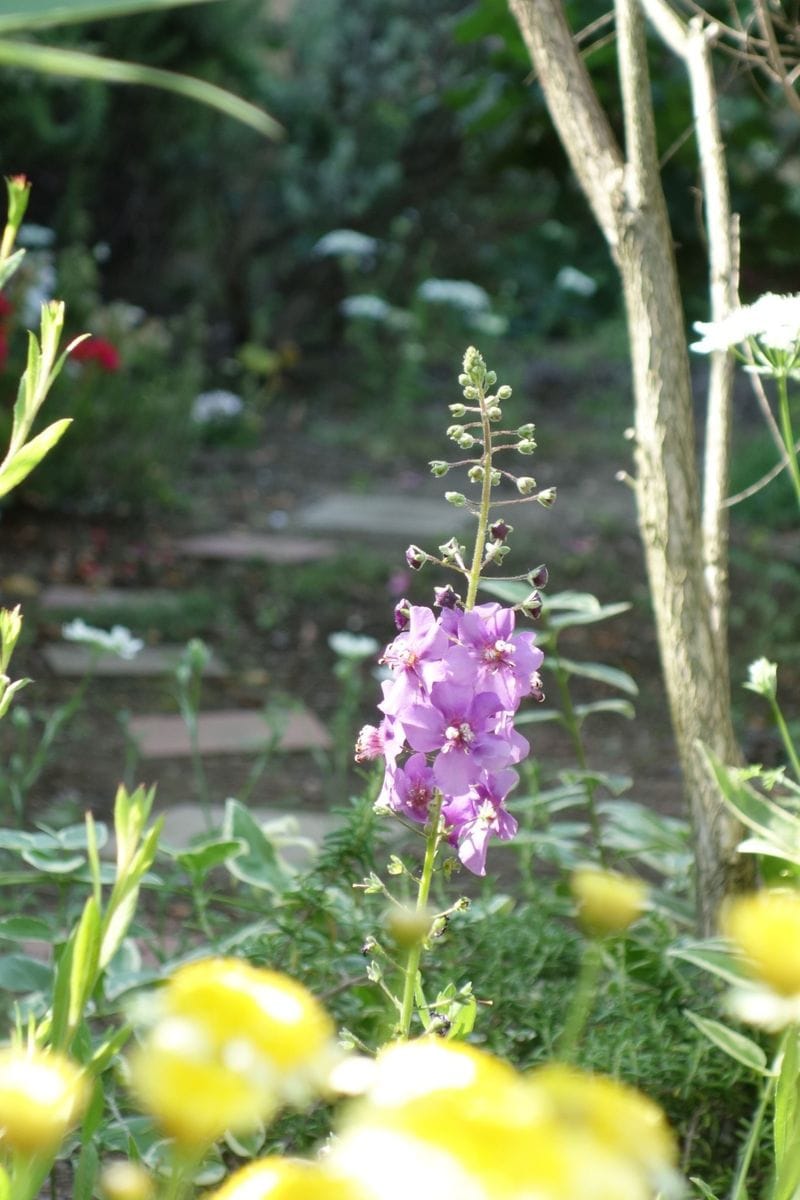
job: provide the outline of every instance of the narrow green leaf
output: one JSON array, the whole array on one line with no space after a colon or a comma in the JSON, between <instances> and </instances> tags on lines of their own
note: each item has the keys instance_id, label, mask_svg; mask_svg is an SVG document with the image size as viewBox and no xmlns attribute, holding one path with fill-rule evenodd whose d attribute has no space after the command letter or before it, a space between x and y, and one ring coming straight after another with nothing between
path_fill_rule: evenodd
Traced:
<instances>
[{"instance_id":1,"label":"narrow green leaf","mask_svg":"<svg viewBox=\"0 0 800 1200\"><path fill-rule=\"evenodd\" d=\"M600 605L596 610L580 611L568 611L559 616L553 616L548 619L548 624L551 629L557 630L594 623L605 620L628 611L632 606L629 602Z\"/></svg>"},{"instance_id":2,"label":"narrow green leaf","mask_svg":"<svg viewBox=\"0 0 800 1200\"><path fill-rule=\"evenodd\" d=\"M0 289L2 289L11 278L20 266L25 255L25 249L19 249L5 260L0 266Z\"/></svg>"},{"instance_id":3,"label":"narrow green leaf","mask_svg":"<svg viewBox=\"0 0 800 1200\"><path fill-rule=\"evenodd\" d=\"M575 705L575 714L581 721L592 715L610 714L618 715L630 720L634 719L636 715L635 709L630 701L619 699L608 699L585 704Z\"/></svg>"},{"instance_id":4,"label":"narrow green leaf","mask_svg":"<svg viewBox=\"0 0 800 1200\"><path fill-rule=\"evenodd\" d=\"M213 839L187 849L174 852L174 857L184 868L189 874L201 876L226 862L230 858L248 849L246 843L240 839L228 840Z\"/></svg>"},{"instance_id":5,"label":"narrow green leaf","mask_svg":"<svg viewBox=\"0 0 800 1200\"><path fill-rule=\"evenodd\" d=\"M774 1119L775 1171L779 1178L784 1172L787 1155L797 1143L798 1097L798 1077L800 1073L800 1057L797 1031L789 1029L781 1062L775 1096Z\"/></svg>"},{"instance_id":6,"label":"narrow green leaf","mask_svg":"<svg viewBox=\"0 0 800 1200\"><path fill-rule=\"evenodd\" d=\"M31 849L22 851L23 860L43 873L55 875L65 875L70 874L84 865L86 856L80 854L74 855L66 855L63 850L57 849L42 851L35 849Z\"/></svg>"},{"instance_id":7,"label":"narrow green leaf","mask_svg":"<svg viewBox=\"0 0 800 1200\"><path fill-rule=\"evenodd\" d=\"M99 1170L99 1155L94 1142L89 1140L83 1140L74 1176L72 1194L73 1200L92 1200L95 1184Z\"/></svg>"},{"instance_id":8,"label":"narrow green leaf","mask_svg":"<svg viewBox=\"0 0 800 1200\"><path fill-rule=\"evenodd\" d=\"M12 916L0 920L0 938L10 940L40 941L48 943L52 942L53 932L52 923L42 918L22 916Z\"/></svg>"},{"instance_id":9,"label":"narrow green leaf","mask_svg":"<svg viewBox=\"0 0 800 1200\"><path fill-rule=\"evenodd\" d=\"M710 973L735 986L751 980L745 970L743 958L735 954L729 943L719 939L700 942L692 942L680 943L670 948L667 952L669 956L688 962Z\"/></svg>"},{"instance_id":10,"label":"narrow green leaf","mask_svg":"<svg viewBox=\"0 0 800 1200\"><path fill-rule=\"evenodd\" d=\"M7 991L15 993L26 993L49 988L52 978L51 967L47 964L22 954L11 954L0 957L0 991Z\"/></svg>"},{"instance_id":11,"label":"narrow green leaf","mask_svg":"<svg viewBox=\"0 0 800 1200\"><path fill-rule=\"evenodd\" d=\"M703 1017L689 1010L684 1010L684 1014L691 1022L706 1038L732 1058L754 1071L765 1076L770 1075L764 1050L756 1043L744 1035L727 1027L723 1023Z\"/></svg>"},{"instance_id":12,"label":"narrow green leaf","mask_svg":"<svg viewBox=\"0 0 800 1200\"><path fill-rule=\"evenodd\" d=\"M0 1165L0 1200L11 1200L10 1179L5 1169Z\"/></svg>"},{"instance_id":13,"label":"narrow green leaf","mask_svg":"<svg viewBox=\"0 0 800 1200\"><path fill-rule=\"evenodd\" d=\"M589 662L577 663L559 656L557 665L568 674L591 679L618 689L634 696L638 695L638 686L631 676L622 670L599 663Z\"/></svg>"},{"instance_id":14,"label":"narrow green leaf","mask_svg":"<svg viewBox=\"0 0 800 1200\"><path fill-rule=\"evenodd\" d=\"M70 998L68 1012L68 1027L72 1032L76 1029L82 1017L86 1003L97 981L100 951L100 910L96 899L93 894L86 902L75 936L70 976Z\"/></svg>"},{"instance_id":15,"label":"narrow green leaf","mask_svg":"<svg viewBox=\"0 0 800 1200\"><path fill-rule=\"evenodd\" d=\"M0 40L0 64L45 73L110 83L134 84L159 88L208 105L252 128L262 135L275 140L283 135L282 127L263 110L215 85L191 77L161 69L93 55L78 51L22 42Z\"/></svg>"},{"instance_id":16,"label":"narrow green leaf","mask_svg":"<svg viewBox=\"0 0 800 1200\"><path fill-rule=\"evenodd\" d=\"M718 1198L703 1180L695 1176L690 1176L689 1180L699 1191L704 1200L718 1200Z\"/></svg>"},{"instance_id":17,"label":"narrow green leaf","mask_svg":"<svg viewBox=\"0 0 800 1200\"><path fill-rule=\"evenodd\" d=\"M64 418L52 424L18 450L0 466L0 497L5 495L20 483L58 442L72 422L72 418Z\"/></svg>"},{"instance_id":18,"label":"narrow green leaf","mask_svg":"<svg viewBox=\"0 0 800 1200\"><path fill-rule=\"evenodd\" d=\"M208 2L208 0L0 0L0 32L4 33L48 27L140 13L156 12L192 3Z\"/></svg>"}]
</instances>

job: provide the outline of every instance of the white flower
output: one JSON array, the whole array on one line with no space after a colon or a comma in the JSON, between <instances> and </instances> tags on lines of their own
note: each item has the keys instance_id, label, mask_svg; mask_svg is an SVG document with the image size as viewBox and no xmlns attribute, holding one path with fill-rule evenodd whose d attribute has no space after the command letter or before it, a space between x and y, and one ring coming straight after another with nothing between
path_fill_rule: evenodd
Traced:
<instances>
[{"instance_id":1,"label":"white flower","mask_svg":"<svg viewBox=\"0 0 800 1200\"><path fill-rule=\"evenodd\" d=\"M480 312L470 319L470 327L487 336L498 337L506 333L508 327L508 323L507 319L499 314L488 312Z\"/></svg>"},{"instance_id":2,"label":"white flower","mask_svg":"<svg viewBox=\"0 0 800 1200\"><path fill-rule=\"evenodd\" d=\"M348 631L340 631L329 634L328 644L338 657L359 660L376 656L380 648L379 644L374 638L364 635L353 634Z\"/></svg>"},{"instance_id":3,"label":"white flower","mask_svg":"<svg viewBox=\"0 0 800 1200\"><path fill-rule=\"evenodd\" d=\"M102 653L113 653L126 660L131 660L144 647L144 641L133 636L130 630L120 625L115 625L110 632L88 625L82 618L77 618L62 627L62 636L67 640L87 645Z\"/></svg>"},{"instance_id":4,"label":"white flower","mask_svg":"<svg viewBox=\"0 0 800 1200\"><path fill-rule=\"evenodd\" d=\"M490 307L490 299L486 290L470 281L432 278L425 281L418 287L417 296L424 302L449 305L473 313L487 311Z\"/></svg>"},{"instance_id":5,"label":"white flower","mask_svg":"<svg viewBox=\"0 0 800 1200\"><path fill-rule=\"evenodd\" d=\"M771 1032L776 1032L791 1024L800 1023L800 996L781 996L768 987L754 983L733 988L728 994L725 1002L728 1013L736 1020L762 1028Z\"/></svg>"},{"instance_id":6,"label":"white flower","mask_svg":"<svg viewBox=\"0 0 800 1200\"><path fill-rule=\"evenodd\" d=\"M763 656L749 665L748 671L749 679L743 686L747 689L765 697L775 699L777 692L777 664L769 661Z\"/></svg>"},{"instance_id":7,"label":"white flower","mask_svg":"<svg viewBox=\"0 0 800 1200\"><path fill-rule=\"evenodd\" d=\"M374 294L356 294L346 298L340 305L341 312L348 318L370 320L381 323L390 321L394 311L391 305L382 298Z\"/></svg>"},{"instance_id":8,"label":"white flower","mask_svg":"<svg viewBox=\"0 0 800 1200\"><path fill-rule=\"evenodd\" d=\"M570 292L585 298L593 296L597 291L598 285L592 277L574 267L567 265L560 269L555 280L556 287L566 292Z\"/></svg>"},{"instance_id":9,"label":"white flower","mask_svg":"<svg viewBox=\"0 0 800 1200\"><path fill-rule=\"evenodd\" d=\"M218 389L199 394L194 400L191 411L192 420L198 424L205 424L217 420L231 420L239 416L243 408L243 401L239 396L229 391Z\"/></svg>"},{"instance_id":10,"label":"white flower","mask_svg":"<svg viewBox=\"0 0 800 1200\"><path fill-rule=\"evenodd\" d=\"M371 259L375 254L379 244L377 240L369 236L350 229L338 229L329 232L320 239L313 248L312 253L321 257L350 257L358 259Z\"/></svg>"},{"instance_id":11,"label":"white flower","mask_svg":"<svg viewBox=\"0 0 800 1200\"><path fill-rule=\"evenodd\" d=\"M701 340L691 345L691 349L698 353L709 353L726 350L754 339L766 350L789 352L795 350L800 340L800 294L784 295L765 293L753 303L734 310L717 322L696 322L694 327L701 335Z\"/></svg>"}]
</instances>

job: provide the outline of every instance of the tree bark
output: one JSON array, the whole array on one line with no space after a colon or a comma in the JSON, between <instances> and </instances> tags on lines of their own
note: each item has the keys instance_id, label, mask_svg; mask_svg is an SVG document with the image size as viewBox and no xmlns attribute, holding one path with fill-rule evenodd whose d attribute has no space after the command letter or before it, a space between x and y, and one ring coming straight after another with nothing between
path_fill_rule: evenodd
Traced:
<instances>
[{"instance_id":1,"label":"tree bark","mask_svg":"<svg viewBox=\"0 0 800 1200\"><path fill-rule=\"evenodd\" d=\"M706 582L688 352L670 228L659 173L642 16L636 0L616 0L617 36L625 120L626 156L622 155L572 40L560 0L508 0L527 45L552 116L567 153L606 238L621 276L629 332L635 405L637 507L667 695L694 831L698 925L704 934L713 931L721 899L748 878L748 860L736 852L742 829L726 810L698 752L698 741L707 744L725 763L740 759L731 720L727 654L716 635L711 602Z\"/></svg>"}]
</instances>

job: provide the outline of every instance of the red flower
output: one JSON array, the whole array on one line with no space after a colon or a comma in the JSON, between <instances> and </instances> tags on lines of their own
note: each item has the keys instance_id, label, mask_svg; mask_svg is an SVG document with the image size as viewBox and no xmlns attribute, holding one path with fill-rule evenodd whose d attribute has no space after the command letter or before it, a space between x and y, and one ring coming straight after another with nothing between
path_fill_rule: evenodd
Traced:
<instances>
[{"instance_id":1,"label":"red flower","mask_svg":"<svg viewBox=\"0 0 800 1200\"><path fill-rule=\"evenodd\" d=\"M14 305L0 292L0 321L12 314L14 310Z\"/></svg>"},{"instance_id":2,"label":"red flower","mask_svg":"<svg viewBox=\"0 0 800 1200\"><path fill-rule=\"evenodd\" d=\"M71 352L71 356L75 361L83 363L95 363L104 370L110 372L117 371L121 365L121 359L118 349L110 342L104 339L92 337L90 339L80 342Z\"/></svg>"}]
</instances>

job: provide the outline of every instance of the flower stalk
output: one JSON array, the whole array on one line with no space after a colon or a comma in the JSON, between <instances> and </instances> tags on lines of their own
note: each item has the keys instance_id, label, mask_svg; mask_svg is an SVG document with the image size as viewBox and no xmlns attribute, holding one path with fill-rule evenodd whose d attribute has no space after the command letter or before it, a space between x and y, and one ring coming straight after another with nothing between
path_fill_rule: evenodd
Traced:
<instances>
[{"instance_id":1,"label":"flower stalk","mask_svg":"<svg viewBox=\"0 0 800 1200\"><path fill-rule=\"evenodd\" d=\"M427 907L437 854L442 834L441 806L443 797L439 791L431 807L429 827L426 836L426 847L422 870L419 882L416 904L416 912L421 915ZM409 949L404 974L404 983L400 1017L398 1025L398 1035L402 1038L408 1038L413 1017L417 984L423 941L418 939Z\"/></svg>"}]
</instances>

